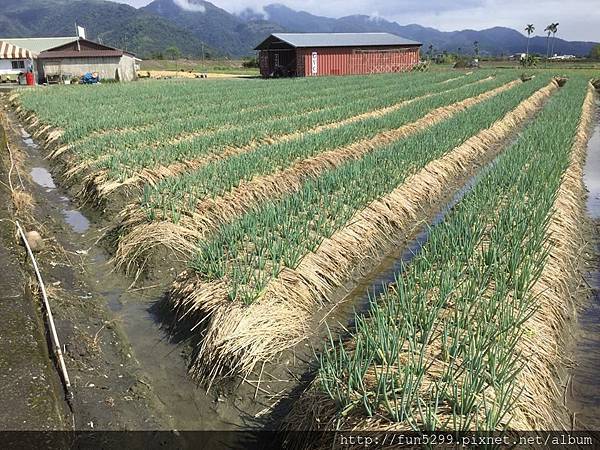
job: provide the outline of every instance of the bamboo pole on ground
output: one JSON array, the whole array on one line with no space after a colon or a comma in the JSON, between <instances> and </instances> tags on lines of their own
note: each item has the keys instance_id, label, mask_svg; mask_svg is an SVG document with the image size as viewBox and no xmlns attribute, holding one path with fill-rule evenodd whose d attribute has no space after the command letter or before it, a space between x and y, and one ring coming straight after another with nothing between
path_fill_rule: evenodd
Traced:
<instances>
[{"instance_id":1,"label":"bamboo pole on ground","mask_svg":"<svg viewBox=\"0 0 600 450\"><path fill-rule=\"evenodd\" d=\"M64 382L66 393L66 398L70 406L74 396L72 388L58 337L45 286L35 258L27 240L26 236L21 226L18 221L15 221L16 226L22 240L26 248L29 257L32 263L40 288L45 309L47 320L50 330L50 334L52 342L52 347L54 354L58 361L59 368Z\"/></svg>"}]
</instances>

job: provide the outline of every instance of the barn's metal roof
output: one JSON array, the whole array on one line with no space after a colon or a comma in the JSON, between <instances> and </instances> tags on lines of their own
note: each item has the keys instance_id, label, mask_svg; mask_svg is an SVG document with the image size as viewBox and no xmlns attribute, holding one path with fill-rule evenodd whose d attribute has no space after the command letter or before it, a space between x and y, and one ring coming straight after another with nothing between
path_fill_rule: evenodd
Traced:
<instances>
[{"instance_id":1,"label":"barn's metal roof","mask_svg":"<svg viewBox=\"0 0 600 450\"><path fill-rule=\"evenodd\" d=\"M267 48L262 44L266 44L269 39L273 37L294 47L344 47L367 46L385 46L408 45L421 45L421 43L403 38L394 34L381 32L374 33L276 33L272 35L256 47L256 50Z\"/></svg>"},{"instance_id":2,"label":"barn's metal roof","mask_svg":"<svg viewBox=\"0 0 600 450\"><path fill-rule=\"evenodd\" d=\"M132 53L125 52L124 50L119 49L92 41L81 38L80 39L52 48L40 53L37 58L42 59L67 58L81 58L114 57L119 57L126 53L129 55L134 56Z\"/></svg>"},{"instance_id":3,"label":"barn's metal roof","mask_svg":"<svg viewBox=\"0 0 600 450\"><path fill-rule=\"evenodd\" d=\"M49 49L61 46L72 42L77 41L78 37L43 37L41 38L0 38L0 41L29 50L34 53L40 53Z\"/></svg>"}]
</instances>

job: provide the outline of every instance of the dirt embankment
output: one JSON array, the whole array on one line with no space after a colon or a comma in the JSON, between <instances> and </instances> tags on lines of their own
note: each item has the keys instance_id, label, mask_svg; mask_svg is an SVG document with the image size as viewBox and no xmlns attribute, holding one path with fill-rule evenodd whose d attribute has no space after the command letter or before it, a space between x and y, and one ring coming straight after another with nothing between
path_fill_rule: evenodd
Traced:
<instances>
[{"instance_id":1,"label":"dirt embankment","mask_svg":"<svg viewBox=\"0 0 600 450\"><path fill-rule=\"evenodd\" d=\"M13 430L44 429L51 430L65 428L67 415L66 405L61 399L57 377L49 358L40 314L33 301L29 287L30 279L23 262L22 253L15 240L13 218L11 214L12 202L8 181L8 172L4 161L3 132L0 126L0 145L2 149L2 164L0 164L0 178L2 182L0 189L0 260L2 264L0 275L0 307L2 311L2 320L0 324L0 404L12 406L0 409L0 422L3 428Z\"/></svg>"}]
</instances>

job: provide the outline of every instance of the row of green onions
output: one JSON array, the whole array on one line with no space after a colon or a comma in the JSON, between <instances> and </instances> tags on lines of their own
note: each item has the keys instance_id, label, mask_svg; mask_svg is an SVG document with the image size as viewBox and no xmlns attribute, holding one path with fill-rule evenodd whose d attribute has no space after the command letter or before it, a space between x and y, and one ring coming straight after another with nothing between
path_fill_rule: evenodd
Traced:
<instances>
[{"instance_id":1,"label":"row of green onions","mask_svg":"<svg viewBox=\"0 0 600 450\"><path fill-rule=\"evenodd\" d=\"M366 316L356 315L356 326L346 343L331 338L320 356L320 367L315 388L332 402L332 416L322 419L334 428L368 427L367 421L376 418L386 426L426 430L496 430L510 427L511 414L522 390L517 378L527 358L515 350L526 329L525 324L538 307L531 288L539 277L547 254L547 225L561 177L569 162L569 154L579 120L587 82L583 77L571 77L570 81L552 98L537 118L499 158L441 224L434 227L420 253L397 273L396 280L382 296L372 299L370 312Z\"/></svg>"}]
</instances>

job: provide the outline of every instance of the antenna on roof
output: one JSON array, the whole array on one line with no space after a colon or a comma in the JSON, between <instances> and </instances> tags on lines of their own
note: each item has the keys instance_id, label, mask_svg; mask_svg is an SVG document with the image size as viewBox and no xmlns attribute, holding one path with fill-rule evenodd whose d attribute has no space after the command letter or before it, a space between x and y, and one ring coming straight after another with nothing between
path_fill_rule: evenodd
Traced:
<instances>
[{"instance_id":1,"label":"antenna on roof","mask_svg":"<svg viewBox=\"0 0 600 450\"><path fill-rule=\"evenodd\" d=\"M75 25L77 37L77 45L78 51L81 51L80 43L80 39L86 39L85 32L85 28L77 25L76 21L75 24Z\"/></svg>"}]
</instances>

